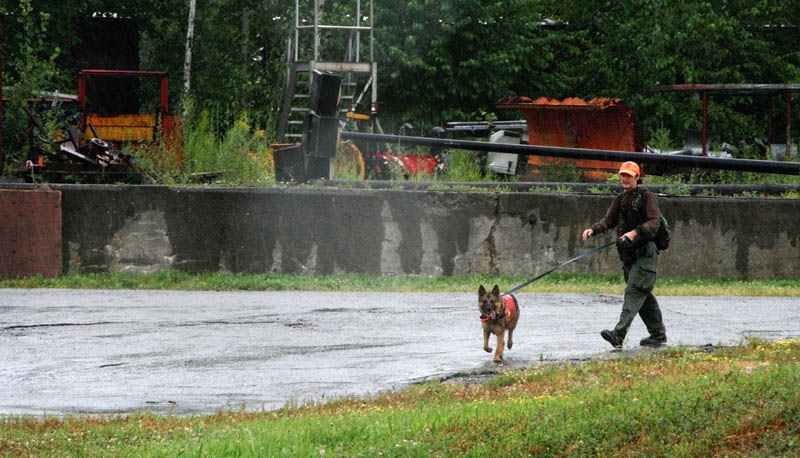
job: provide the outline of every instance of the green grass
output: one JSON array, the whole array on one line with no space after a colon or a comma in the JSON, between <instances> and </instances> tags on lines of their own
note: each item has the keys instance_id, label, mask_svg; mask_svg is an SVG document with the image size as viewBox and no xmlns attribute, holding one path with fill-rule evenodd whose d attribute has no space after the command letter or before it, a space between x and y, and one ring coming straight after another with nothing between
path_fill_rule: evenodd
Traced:
<instances>
[{"instance_id":1,"label":"green grass","mask_svg":"<svg viewBox=\"0 0 800 458\"><path fill-rule=\"evenodd\" d=\"M196 274L190 274L177 271L165 271L151 274L116 273L93 273L68 275L53 279L37 276L11 280L0 280L0 288L64 288L87 289L134 289L228 291L240 290L259 291L301 290L310 291L380 291L403 292L475 292L479 284L490 285L498 283L505 291L526 281L531 277L500 275L479 275L455 277L438 277L416 276L393 277L356 274L305 276L286 275L270 273L258 274L228 274L207 272ZM655 290L656 295L675 296L699 296L722 295L755 296L800 296L800 279L745 281L724 279L659 278ZM622 274L601 275L566 272L555 272L523 288L520 292L553 292L622 294L624 289Z\"/></svg>"},{"instance_id":2,"label":"green grass","mask_svg":"<svg viewBox=\"0 0 800 458\"><path fill-rule=\"evenodd\" d=\"M771 343L755 340L733 348L718 348L709 352L684 347L577 364L547 364L521 371L509 371L487 383L432 382L401 391L380 394L369 399L341 398L326 403L291 406L272 412L223 412L208 416L180 417L140 414L131 416L46 418L8 417L0 421L0 456L121 456L158 457L167 456L212 457L301 456L425 457L442 456L689 456L798 456L800 452L800 340L785 340Z\"/></svg>"}]
</instances>

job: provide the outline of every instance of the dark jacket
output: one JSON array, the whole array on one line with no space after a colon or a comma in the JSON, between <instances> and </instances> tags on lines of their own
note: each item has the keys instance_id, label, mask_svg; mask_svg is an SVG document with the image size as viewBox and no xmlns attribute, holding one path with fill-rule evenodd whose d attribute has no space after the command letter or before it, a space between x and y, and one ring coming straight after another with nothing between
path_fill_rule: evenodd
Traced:
<instances>
[{"instance_id":1,"label":"dark jacket","mask_svg":"<svg viewBox=\"0 0 800 458\"><path fill-rule=\"evenodd\" d=\"M616 197L608 209L603 219L591 226L594 235L600 234L612 228L617 227L617 238L632 230L636 230L637 236L633 243L618 243L618 249L623 262L636 258L640 248L645 247L647 243L653 239L659 228L660 223L659 212L656 199L652 192L640 186L635 189L623 192Z\"/></svg>"}]
</instances>

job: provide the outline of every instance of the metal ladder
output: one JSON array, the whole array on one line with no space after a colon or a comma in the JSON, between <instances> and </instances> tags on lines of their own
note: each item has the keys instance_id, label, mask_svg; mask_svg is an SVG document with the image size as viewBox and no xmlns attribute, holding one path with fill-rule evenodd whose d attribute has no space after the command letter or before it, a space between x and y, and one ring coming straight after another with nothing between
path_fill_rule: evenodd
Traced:
<instances>
[{"instance_id":1,"label":"metal ladder","mask_svg":"<svg viewBox=\"0 0 800 458\"><path fill-rule=\"evenodd\" d=\"M336 72L342 75L340 114L349 111L355 112L366 94L371 88L370 111L373 119L377 109L377 65L374 59L374 15L373 0L368 0L368 25L362 25L362 0L354 0L352 11L353 24L344 25L330 25L322 24L322 9L326 0L295 0L295 18L292 32L287 43L285 91L277 132L277 142L282 143L296 143L302 140L304 120L309 111L309 95L313 70ZM335 50L341 52L341 60L330 60L320 56L323 50L321 44L322 32L336 31L349 33L345 50L325 49L326 54L333 54ZM368 34L368 44L369 52L368 61L362 61L361 48L362 33ZM301 17L301 3L309 9L313 3L313 18L309 20Z\"/></svg>"}]
</instances>

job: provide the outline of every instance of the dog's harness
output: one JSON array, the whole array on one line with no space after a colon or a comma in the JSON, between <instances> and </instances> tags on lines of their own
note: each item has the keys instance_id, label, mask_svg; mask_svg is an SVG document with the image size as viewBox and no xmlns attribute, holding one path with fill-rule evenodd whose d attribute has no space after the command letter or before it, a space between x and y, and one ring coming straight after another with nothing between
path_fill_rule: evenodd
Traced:
<instances>
[{"instance_id":1,"label":"dog's harness","mask_svg":"<svg viewBox=\"0 0 800 458\"><path fill-rule=\"evenodd\" d=\"M482 316L480 320L483 322L488 321L497 321L504 318L508 321L512 321L517 316L518 310L517 312L518 307L516 299L512 294L508 293L501 294L501 299L503 302L503 309L501 314L500 314L493 320L489 317L484 317Z\"/></svg>"}]
</instances>

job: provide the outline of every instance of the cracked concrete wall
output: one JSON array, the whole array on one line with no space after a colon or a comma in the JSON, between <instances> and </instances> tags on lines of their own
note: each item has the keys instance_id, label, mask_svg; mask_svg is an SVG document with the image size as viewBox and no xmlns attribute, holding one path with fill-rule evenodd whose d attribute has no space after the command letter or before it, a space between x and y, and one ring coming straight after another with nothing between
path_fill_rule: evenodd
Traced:
<instances>
[{"instance_id":1,"label":"cracked concrete wall","mask_svg":"<svg viewBox=\"0 0 800 458\"><path fill-rule=\"evenodd\" d=\"M64 272L123 271L150 272L166 269L255 273L270 272L301 274L364 273L391 275L430 275L507 274L536 275L613 238L610 233L584 244L579 232L602 217L613 196L597 194L473 193L430 191L373 190L181 188L146 186L84 186L54 185L62 194L63 247L62 260ZM661 257L660 275L716 278L796 278L800 273L800 200L672 197L660 196L659 203L672 228L673 241L670 253ZM572 264L565 269L601 273L620 272L620 263L613 247Z\"/></svg>"}]
</instances>

